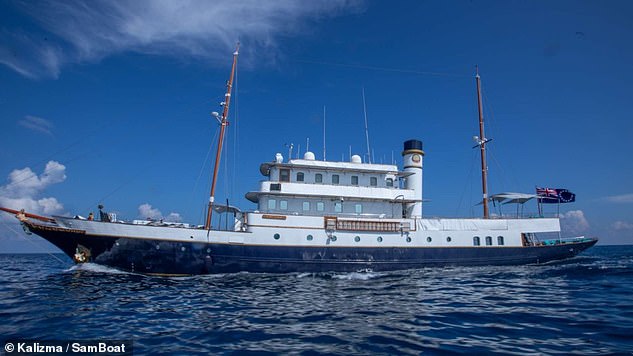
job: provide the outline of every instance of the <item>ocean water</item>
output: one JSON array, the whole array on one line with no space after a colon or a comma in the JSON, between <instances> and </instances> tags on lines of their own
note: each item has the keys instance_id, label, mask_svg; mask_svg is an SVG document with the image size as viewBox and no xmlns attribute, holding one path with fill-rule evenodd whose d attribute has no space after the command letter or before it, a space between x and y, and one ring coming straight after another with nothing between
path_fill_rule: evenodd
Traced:
<instances>
[{"instance_id":1,"label":"ocean water","mask_svg":"<svg viewBox=\"0 0 633 356\"><path fill-rule=\"evenodd\" d=\"M0 341L15 338L43 340L133 339L135 354L330 354L359 355L496 353L523 355L586 354L633 354L633 246L598 246L571 260L543 265L504 267L433 268L383 273L370 272L319 274L252 274L246 273L178 278L152 277L120 272L96 265L73 266L69 259L59 255L0 255Z\"/></svg>"}]
</instances>

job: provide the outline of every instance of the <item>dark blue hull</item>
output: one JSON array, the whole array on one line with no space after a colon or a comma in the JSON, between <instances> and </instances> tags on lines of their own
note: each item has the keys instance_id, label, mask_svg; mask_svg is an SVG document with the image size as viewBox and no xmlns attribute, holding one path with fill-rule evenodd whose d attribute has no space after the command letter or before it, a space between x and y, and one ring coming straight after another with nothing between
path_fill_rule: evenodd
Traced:
<instances>
[{"instance_id":1,"label":"dark blue hull","mask_svg":"<svg viewBox=\"0 0 633 356\"><path fill-rule=\"evenodd\" d=\"M375 271L383 271L427 267L452 266L508 265L536 264L573 257L596 243L596 238L580 242L543 246L517 247L448 247L390 248L278 246L263 246L244 244L199 243L93 236L56 229L40 228L36 225L29 225L30 230L51 242L73 259L78 247L89 252L88 261L126 271L150 274L177 275L189 275L238 272L242 271L279 273L296 272L352 272L368 269Z\"/></svg>"}]
</instances>

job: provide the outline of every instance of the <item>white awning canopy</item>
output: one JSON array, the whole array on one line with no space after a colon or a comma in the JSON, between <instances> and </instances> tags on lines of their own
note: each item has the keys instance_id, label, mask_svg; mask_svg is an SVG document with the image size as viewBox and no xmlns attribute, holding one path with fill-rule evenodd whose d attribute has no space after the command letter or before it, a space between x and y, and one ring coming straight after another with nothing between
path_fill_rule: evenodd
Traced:
<instances>
[{"instance_id":1,"label":"white awning canopy","mask_svg":"<svg viewBox=\"0 0 633 356\"><path fill-rule=\"evenodd\" d=\"M511 203L519 204L523 204L532 199L537 198L537 195L531 194L519 193L509 192L505 192L507 193L502 193L491 195L489 199L494 202L497 202L501 204L513 204Z\"/></svg>"}]
</instances>

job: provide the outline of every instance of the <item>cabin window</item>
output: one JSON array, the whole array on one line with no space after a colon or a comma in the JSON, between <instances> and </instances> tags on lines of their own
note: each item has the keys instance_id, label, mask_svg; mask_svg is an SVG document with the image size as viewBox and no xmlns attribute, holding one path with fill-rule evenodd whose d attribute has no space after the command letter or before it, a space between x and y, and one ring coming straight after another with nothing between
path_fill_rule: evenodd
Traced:
<instances>
[{"instance_id":1,"label":"cabin window","mask_svg":"<svg viewBox=\"0 0 633 356\"><path fill-rule=\"evenodd\" d=\"M426 241L430 243L432 240L432 239L429 235L426 240L428 240Z\"/></svg>"},{"instance_id":2,"label":"cabin window","mask_svg":"<svg viewBox=\"0 0 633 356\"><path fill-rule=\"evenodd\" d=\"M498 236L497 239L498 246L499 245L501 246L504 245L504 238L503 236Z\"/></svg>"},{"instance_id":3,"label":"cabin window","mask_svg":"<svg viewBox=\"0 0 633 356\"><path fill-rule=\"evenodd\" d=\"M303 203L302 207L303 211L309 211L310 209L310 202L303 202Z\"/></svg>"},{"instance_id":4,"label":"cabin window","mask_svg":"<svg viewBox=\"0 0 633 356\"><path fill-rule=\"evenodd\" d=\"M282 182L289 182L290 180L290 170L288 169L280 169L280 176L279 180Z\"/></svg>"},{"instance_id":5,"label":"cabin window","mask_svg":"<svg viewBox=\"0 0 633 356\"><path fill-rule=\"evenodd\" d=\"M452 239L449 235L446 239L447 242L451 242L452 240Z\"/></svg>"},{"instance_id":6,"label":"cabin window","mask_svg":"<svg viewBox=\"0 0 633 356\"><path fill-rule=\"evenodd\" d=\"M362 212L362 204L355 204L355 213L357 214L361 214Z\"/></svg>"},{"instance_id":7,"label":"cabin window","mask_svg":"<svg viewBox=\"0 0 633 356\"><path fill-rule=\"evenodd\" d=\"M281 184L279 183L271 183L270 186L270 190L273 191L281 191Z\"/></svg>"},{"instance_id":8,"label":"cabin window","mask_svg":"<svg viewBox=\"0 0 633 356\"><path fill-rule=\"evenodd\" d=\"M382 242L383 240L384 239L380 236L378 236L377 239L378 242Z\"/></svg>"},{"instance_id":9,"label":"cabin window","mask_svg":"<svg viewBox=\"0 0 633 356\"><path fill-rule=\"evenodd\" d=\"M279 209L282 210L287 210L287 205L289 203L285 200L281 200L279 203Z\"/></svg>"},{"instance_id":10,"label":"cabin window","mask_svg":"<svg viewBox=\"0 0 633 356\"><path fill-rule=\"evenodd\" d=\"M324 211L324 203L322 202L318 202L317 201L316 206L317 211L321 212Z\"/></svg>"},{"instance_id":11,"label":"cabin window","mask_svg":"<svg viewBox=\"0 0 633 356\"><path fill-rule=\"evenodd\" d=\"M337 213L341 213L342 211L342 203L338 202L334 204L334 211Z\"/></svg>"},{"instance_id":12,"label":"cabin window","mask_svg":"<svg viewBox=\"0 0 633 356\"><path fill-rule=\"evenodd\" d=\"M358 185L358 176L351 176L351 185Z\"/></svg>"},{"instance_id":13,"label":"cabin window","mask_svg":"<svg viewBox=\"0 0 633 356\"><path fill-rule=\"evenodd\" d=\"M492 238L491 236L487 236L485 237L486 245L488 246L492 245Z\"/></svg>"},{"instance_id":14,"label":"cabin window","mask_svg":"<svg viewBox=\"0 0 633 356\"><path fill-rule=\"evenodd\" d=\"M307 239L308 241L312 241L313 239L313 235L307 235Z\"/></svg>"},{"instance_id":15,"label":"cabin window","mask_svg":"<svg viewBox=\"0 0 633 356\"><path fill-rule=\"evenodd\" d=\"M393 182L394 184L393 178L387 178L386 181L386 186L389 187L393 187Z\"/></svg>"},{"instance_id":16,"label":"cabin window","mask_svg":"<svg viewBox=\"0 0 633 356\"><path fill-rule=\"evenodd\" d=\"M333 175L332 176L332 184L339 184L339 175L335 174Z\"/></svg>"},{"instance_id":17,"label":"cabin window","mask_svg":"<svg viewBox=\"0 0 633 356\"><path fill-rule=\"evenodd\" d=\"M315 173L315 183L322 183L323 179L323 175L321 173L317 173L316 175Z\"/></svg>"},{"instance_id":18,"label":"cabin window","mask_svg":"<svg viewBox=\"0 0 633 356\"><path fill-rule=\"evenodd\" d=\"M370 177L370 186L377 186L377 178L375 177Z\"/></svg>"},{"instance_id":19,"label":"cabin window","mask_svg":"<svg viewBox=\"0 0 633 356\"><path fill-rule=\"evenodd\" d=\"M296 175L296 181L299 182L304 182L304 177L305 177L303 172L298 172Z\"/></svg>"},{"instance_id":20,"label":"cabin window","mask_svg":"<svg viewBox=\"0 0 633 356\"><path fill-rule=\"evenodd\" d=\"M269 199L268 202L268 208L269 210L273 210L276 209L276 200L274 199Z\"/></svg>"},{"instance_id":21,"label":"cabin window","mask_svg":"<svg viewBox=\"0 0 633 356\"><path fill-rule=\"evenodd\" d=\"M278 240L280 237L281 236L277 233L275 233L273 237L274 237L275 240Z\"/></svg>"},{"instance_id":22,"label":"cabin window","mask_svg":"<svg viewBox=\"0 0 633 356\"><path fill-rule=\"evenodd\" d=\"M480 246L480 237L478 236L474 236L473 239L473 245L476 246Z\"/></svg>"},{"instance_id":23,"label":"cabin window","mask_svg":"<svg viewBox=\"0 0 633 356\"><path fill-rule=\"evenodd\" d=\"M360 242L360 236L355 236L354 240L356 241L354 242Z\"/></svg>"}]
</instances>

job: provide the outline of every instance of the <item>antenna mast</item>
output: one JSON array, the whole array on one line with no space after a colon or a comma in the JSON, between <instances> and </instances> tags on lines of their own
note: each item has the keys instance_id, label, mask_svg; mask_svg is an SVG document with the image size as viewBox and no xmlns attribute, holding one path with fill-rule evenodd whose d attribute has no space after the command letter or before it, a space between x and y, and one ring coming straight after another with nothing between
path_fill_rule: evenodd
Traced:
<instances>
[{"instance_id":1,"label":"antenna mast","mask_svg":"<svg viewBox=\"0 0 633 356\"><path fill-rule=\"evenodd\" d=\"M326 161L326 108L324 104L323 109L323 161Z\"/></svg>"},{"instance_id":2,"label":"antenna mast","mask_svg":"<svg viewBox=\"0 0 633 356\"><path fill-rule=\"evenodd\" d=\"M487 187L487 171L486 156L485 145L489 140L485 139L484 130L483 108L482 104L481 89L481 83L479 74L478 70L478 66L476 66L476 81L477 91L478 105L479 125L479 129L480 135L478 139L478 145L480 148L481 161L482 179L482 188L483 196L482 200L483 208L483 216L485 219L489 218L488 196Z\"/></svg>"},{"instance_id":3,"label":"antenna mast","mask_svg":"<svg viewBox=\"0 0 633 356\"><path fill-rule=\"evenodd\" d=\"M367 149L368 163L372 163L370 146L369 141L368 123L365 96L364 86L362 89L363 104L364 110L364 116L365 130Z\"/></svg>"},{"instance_id":4,"label":"antenna mast","mask_svg":"<svg viewBox=\"0 0 633 356\"><path fill-rule=\"evenodd\" d=\"M220 161L226 126L228 126L228 117L231 94L235 70L236 69L237 59L239 52L239 41L236 46L236 50L233 54L233 62L229 80L227 83L227 89L224 100L221 104L223 107L223 111L220 118L217 119L220 121L220 134L218 140L218 145L216 154L211 186L210 196L205 226L205 230L210 230L216 184ZM213 115L216 116L217 112Z\"/></svg>"}]
</instances>

